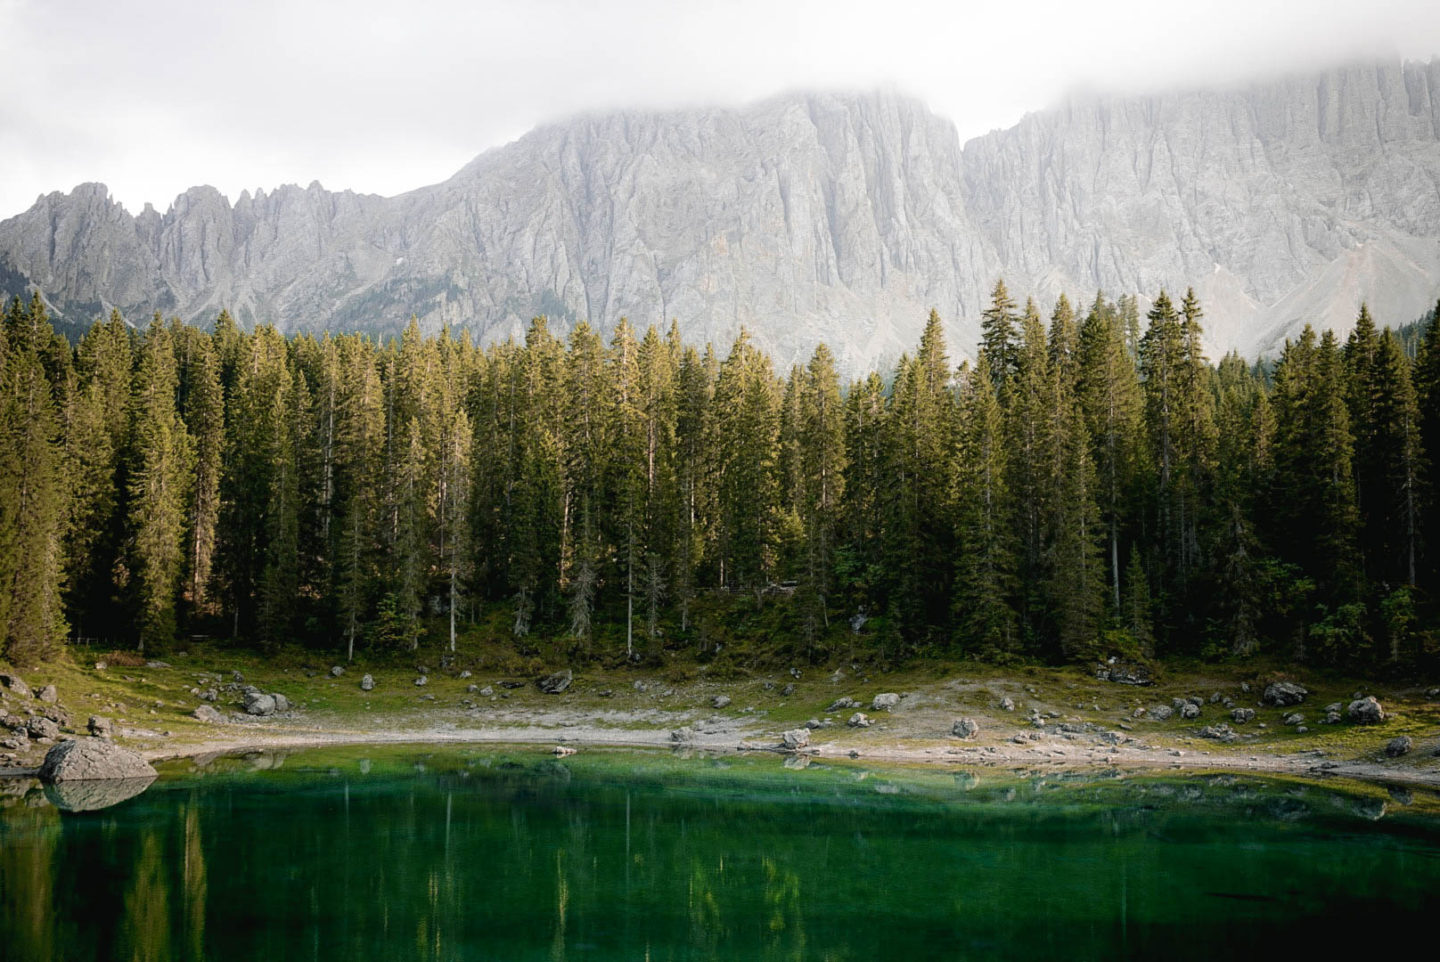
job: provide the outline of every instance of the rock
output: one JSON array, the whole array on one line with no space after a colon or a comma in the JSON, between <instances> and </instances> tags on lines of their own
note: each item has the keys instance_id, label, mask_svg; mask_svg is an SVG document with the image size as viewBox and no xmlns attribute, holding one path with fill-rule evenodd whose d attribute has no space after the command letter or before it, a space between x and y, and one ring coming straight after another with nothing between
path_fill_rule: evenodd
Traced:
<instances>
[{"instance_id":1,"label":"rock","mask_svg":"<svg viewBox=\"0 0 1440 962\"><path fill-rule=\"evenodd\" d=\"M52 720L43 716L35 716L28 719L27 724L27 730L30 738L37 740L44 739L57 739L61 734L59 725Z\"/></svg>"},{"instance_id":2,"label":"rock","mask_svg":"<svg viewBox=\"0 0 1440 962\"><path fill-rule=\"evenodd\" d=\"M232 671L232 681L238 684L244 682L244 677L238 669Z\"/></svg>"},{"instance_id":3,"label":"rock","mask_svg":"<svg viewBox=\"0 0 1440 962\"><path fill-rule=\"evenodd\" d=\"M635 680L632 686L633 690L640 693L645 693L648 689L648 685L643 680Z\"/></svg>"},{"instance_id":4,"label":"rock","mask_svg":"<svg viewBox=\"0 0 1440 962\"><path fill-rule=\"evenodd\" d=\"M345 674L345 667L338 665L334 665L330 670L330 674L332 677L339 678Z\"/></svg>"},{"instance_id":5,"label":"rock","mask_svg":"<svg viewBox=\"0 0 1440 962\"><path fill-rule=\"evenodd\" d=\"M220 723L223 719L221 713L211 705L207 704L203 704L196 707L191 713L191 717L199 721L207 723Z\"/></svg>"},{"instance_id":6,"label":"rock","mask_svg":"<svg viewBox=\"0 0 1440 962\"><path fill-rule=\"evenodd\" d=\"M1135 686L1147 686L1153 683L1153 674L1149 668L1142 664L1122 661L1112 658L1109 662L1098 666L1095 675L1097 679L1110 682Z\"/></svg>"},{"instance_id":7,"label":"rock","mask_svg":"<svg viewBox=\"0 0 1440 962\"><path fill-rule=\"evenodd\" d=\"M1201 713L1200 707L1190 701L1187 701L1180 706L1179 712L1182 719L1191 720L1198 718Z\"/></svg>"},{"instance_id":8,"label":"rock","mask_svg":"<svg viewBox=\"0 0 1440 962\"><path fill-rule=\"evenodd\" d=\"M520 689L524 687L524 683L519 681L508 680L504 680L499 683L500 687L510 690Z\"/></svg>"},{"instance_id":9,"label":"rock","mask_svg":"<svg viewBox=\"0 0 1440 962\"><path fill-rule=\"evenodd\" d=\"M479 690L479 695L486 697L492 697L495 693L493 687L487 685Z\"/></svg>"},{"instance_id":10,"label":"rock","mask_svg":"<svg viewBox=\"0 0 1440 962\"><path fill-rule=\"evenodd\" d=\"M416 677L413 684L417 687L423 687L428 685L428 676L423 674Z\"/></svg>"},{"instance_id":11,"label":"rock","mask_svg":"<svg viewBox=\"0 0 1440 962\"><path fill-rule=\"evenodd\" d=\"M795 685L792 683L788 683L782 688L781 693L782 697L789 697L793 695L796 689Z\"/></svg>"},{"instance_id":12,"label":"rock","mask_svg":"<svg viewBox=\"0 0 1440 962\"><path fill-rule=\"evenodd\" d=\"M1310 692L1302 686L1291 682L1273 682L1265 688L1262 698L1266 704L1277 707L1286 707L1302 703Z\"/></svg>"},{"instance_id":13,"label":"rock","mask_svg":"<svg viewBox=\"0 0 1440 962\"><path fill-rule=\"evenodd\" d=\"M1213 692L1209 699L1210 704L1217 704L1223 701L1223 696L1219 691Z\"/></svg>"},{"instance_id":14,"label":"rock","mask_svg":"<svg viewBox=\"0 0 1440 962\"><path fill-rule=\"evenodd\" d=\"M847 722L848 726L854 728L863 728L872 726L872 720L863 713L857 712L850 716Z\"/></svg>"},{"instance_id":15,"label":"rock","mask_svg":"<svg viewBox=\"0 0 1440 962\"><path fill-rule=\"evenodd\" d=\"M809 745L810 731L804 727L786 731L782 734L782 744L785 749L793 751L805 748Z\"/></svg>"},{"instance_id":16,"label":"rock","mask_svg":"<svg viewBox=\"0 0 1440 962\"><path fill-rule=\"evenodd\" d=\"M953 736L965 739L971 739L979 735L980 727L974 719L968 718L962 718L957 720L953 723L951 733Z\"/></svg>"},{"instance_id":17,"label":"rock","mask_svg":"<svg viewBox=\"0 0 1440 962\"><path fill-rule=\"evenodd\" d=\"M882 693L874 696L871 707L872 711L891 710L899 704L900 696L896 693Z\"/></svg>"},{"instance_id":18,"label":"rock","mask_svg":"<svg viewBox=\"0 0 1440 962\"><path fill-rule=\"evenodd\" d=\"M1232 709L1230 714L1233 722L1237 724L1245 724L1253 720L1256 714L1253 709L1244 707Z\"/></svg>"},{"instance_id":19,"label":"rock","mask_svg":"<svg viewBox=\"0 0 1440 962\"><path fill-rule=\"evenodd\" d=\"M48 752L38 774L41 781L48 785L67 781L109 779L154 778L157 774L154 768L137 753L101 739L67 740L57 745Z\"/></svg>"},{"instance_id":20,"label":"rock","mask_svg":"<svg viewBox=\"0 0 1440 962\"><path fill-rule=\"evenodd\" d=\"M686 726L672 731L670 737L672 743L683 745L687 745L696 741L696 732L691 728Z\"/></svg>"},{"instance_id":21,"label":"rock","mask_svg":"<svg viewBox=\"0 0 1440 962\"><path fill-rule=\"evenodd\" d=\"M214 702L218 700L219 695L218 690L212 687L204 690L200 692L198 697L203 701Z\"/></svg>"},{"instance_id":22,"label":"rock","mask_svg":"<svg viewBox=\"0 0 1440 962\"><path fill-rule=\"evenodd\" d=\"M1351 702L1347 709L1347 714L1352 721L1364 724L1370 724L1382 722L1386 717L1380 702L1372 696L1367 696Z\"/></svg>"},{"instance_id":23,"label":"rock","mask_svg":"<svg viewBox=\"0 0 1440 962\"><path fill-rule=\"evenodd\" d=\"M1284 716L1283 720L1283 724L1290 726L1301 725L1305 720L1303 713L1293 712Z\"/></svg>"},{"instance_id":24,"label":"rock","mask_svg":"<svg viewBox=\"0 0 1440 962\"><path fill-rule=\"evenodd\" d=\"M712 708L719 710L728 707L731 703L731 698L723 694L714 696L711 700Z\"/></svg>"},{"instance_id":25,"label":"rock","mask_svg":"<svg viewBox=\"0 0 1440 962\"><path fill-rule=\"evenodd\" d=\"M58 702L58 691L55 685L51 684L45 686L38 691L35 696L41 701L50 704L54 704Z\"/></svg>"},{"instance_id":26,"label":"rock","mask_svg":"<svg viewBox=\"0 0 1440 962\"><path fill-rule=\"evenodd\" d=\"M92 715L87 722L87 729L92 736L103 738L113 737L115 725L112 719L107 717Z\"/></svg>"},{"instance_id":27,"label":"rock","mask_svg":"<svg viewBox=\"0 0 1440 962\"><path fill-rule=\"evenodd\" d=\"M1343 707L1342 702L1334 702L1324 707L1324 711L1327 713L1333 712L1338 713L1342 711Z\"/></svg>"},{"instance_id":28,"label":"rock","mask_svg":"<svg viewBox=\"0 0 1440 962\"><path fill-rule=\"evenodd\" d=\"M242 707L246 713L255 716L265 716L272 715L277 711L276 698L272 695L257 692L246 693Z\"/></svg>"},{"instance_id":29,"label":"rock","mask_svg":"<svg viewBox=\"0 0 1440 962\"><path fill-rule=\"evenodd\" d=\"M860 707L859 702L847 696L838 699L831 703L825 710L826 713L837 713L844 710L850 710Z\"/></svg>"},{"instance_id":30,"label":"rock","mask_svg":"<svg viewBox=\"0 0 1440 962\"><path fill-rule=\"evenodd\" d=\"M540 691L547 694L558 694L564 692L571 684L573 680L573 674L571 670L566 668L545 677L537 682Z\"/></svg>"},{"instance_id":31,"label":"rock","mask_svg":"<svg viewBox=\"0 0 1440 962\"><path fill-rule=\"evenodd\" d=\"M1413 742L1410 736L1403 735L1392 739L1386 744L1384 751L1387 757L1396 758L1402 756L1410 752L1413 746Z\"/></svg>"},{"instance_id":32,"label":"rock","mask_svg":"<svg viewBox=\"0 0 1440 962\"><path fill-rule=\"evenodd\" d=\"M1296 731L1297 734L1304 734L1309 732L1309 728L1302 724L1297 726Z\"/></svg>"},{"instance_id":33,"label":"rock","mask_svg":"<svg viewBox=\"0 0 1440 962\"><path fill-rule=\"evenodd\" d=\"M1323 724L1331 725L1341 723L1342 717L1339 711L1328 711L1322 721Z\"/></svg>"},{"instance_id":34,"label":"rock","mask_svg":"<svg viewBox=\"0 0 1440 962\"><path fill-rule=\"evenodd\" d=\"M8 689L12 692L19 696L26 697L32 697L32 692L29 687L19 675L11 673L0 673L0 685Z\"/></svg>"},{"instance_id":35,"label":"rock","mask_svg":"<svg viewBox=\"0 0 1440 962\"><path fill-rule=\"evenodd\" d=\"M373 690L375 686L375 682L371 674L367 673L362 676L359 685L360 689L367 692Z\"/></svg>"},{"instance_id":36,"label":"rock","mask_svg":"<svg viewBox=\"0 0 1440 962\"><path fill-rule=\"evenodd\" d=\"M277 712L285 712L290 710L292 706L287 697L282 694L274 693L271 696L275 702Z\"/></svg>"},{"instance_id":37,"label":"rock","mask_svg":"<svg viewBox=\"0 0 1440 962\"><path fill-rule=\"evenodd\" d=\"M558 757L564 757L576 754L576 749L568 746L555 746L552 750L552 754Z\"/></svg>"},{"instance_id":38,"label":"rock","mask_svg":"<svg viewBox=\"0 0 1440 962\"><path fill-rule=\"evenodd\" d=\"M1007 712L1012 712L1016 709L1016 705L1013 699L1009 696L1005 696L1000 700L999 705L1000 709Z\"/></svg>"},{"instance_id":39,"label":"rock","mask_svg":"<svg viewBox=\"0 0 1440 962\"><path fill-rule=\"evenodd\" d=\"M1201 737L1219 740L1223 742L1229 742L1234 740L1237 736L1229 725L1221 723L1216 725L1206 726L1200 730Z\"/></svg>"},{"instance_id":40,"label":"rock","mask_svg":"<svg viewBox=\"0 0 1440 962\"><path fill-rule=\"evenodd\" d=\"M1165 721L1170 719L1174 712L1170 706L1166 705L1156 705L1149 709L1149 717L1157 721Z\"/></svg>"},{"instance_id":41,"label":"rock","mask_svg":"<svg viewBox=\"0 0 1440 962\"><path fill-rule=\"evenodd\" d=\"M466 692L472 694L478 694L480 690L478 685L472 683L465 688Z\"/></svg>"},{"instance_id":42,"label":"rock","mask_svg":"<svg viewBox=\"0 0 1440 962\"><path fill-rule=\"evenodd\" d=\"M813 731L824 727L824 724L819 719L811 718L805 722L805 727Z\"/></svg>"},{"instance_id":43,"label":"rock","mask_svg":"<svg viewBox=\"0 0 1440 962\"><path fill-rule=\"evenodd\" d=\"M458 677L462 680L468 679L472 677L472 672L468 670L463 670L459 673Z\"/></svg>"}]
</instances>

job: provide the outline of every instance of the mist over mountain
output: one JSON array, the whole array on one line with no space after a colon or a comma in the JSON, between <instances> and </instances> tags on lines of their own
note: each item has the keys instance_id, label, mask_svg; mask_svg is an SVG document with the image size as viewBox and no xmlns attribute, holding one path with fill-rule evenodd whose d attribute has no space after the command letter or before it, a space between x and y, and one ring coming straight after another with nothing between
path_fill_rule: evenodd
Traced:
<instances>
[{"instance_id":1,"label":"mist over mountain","mask_svg":"<svg viewBox=\"0 0 1440 962\"><path fill-rule=\"evenodd\" d=\"M205 324L226 307L245 325L270 322L284 330L397 330L413 313L427 332L449 323L489 340L521 335L531 316L542 313L564 326L584 318L608 331L624 315L640 326L677 319L687 340L727 345L743 324L783 364L805 358L824 339L851 373L911 350L932 306L945 318L953 354L971 353L993 282L1003 275L1011 292L1034 294L1045 313L1061 291L1087 305L1098 288L1112 296L1194 286L1203 302L1211 351L1265 352L1309 322L1346 331L1364 299L1383 323L1403 324L1433 305L1440 290L1440 58L1425 64L1381 61L1250 86L1128 97L1077 97L961 146L953 126L915 101L892 93L783 95L745 108L613 113L547 125L477 158L447 181L391 198L289 186L228 201L212 187L191 188L165 212L127 213L99 183L45 196L27 211L0 223L0 289L37 285L68 323L84 323L116 306L134 323L156 311Z\"/></svg>"}]
</instances>

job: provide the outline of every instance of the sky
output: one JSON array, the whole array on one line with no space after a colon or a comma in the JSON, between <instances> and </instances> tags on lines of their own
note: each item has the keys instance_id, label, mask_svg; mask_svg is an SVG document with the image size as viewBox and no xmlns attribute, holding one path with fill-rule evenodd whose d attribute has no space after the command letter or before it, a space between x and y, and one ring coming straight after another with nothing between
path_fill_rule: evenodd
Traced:
<instances>
[{"instance_id":1,"label":"sky","mask_svg":"<svg viewBox=\"0 0 1440 962\"><path fill-rule=\"evenodd\" d=\"M889 88L918 98L955 123L962 140L1008 125L1077 91L1132 93L1236 82L1363 58L1429 59L1440 52L1440 4L1432 0L1216 0L1181 4L1154 0L924 3L907 0L532 0L528 2L325 0L0 0L0 220L28 208L40 194L100 180L134 214L148 201L163 212L189 185L212 184L234 201L241 191L297 183L391 195L443 180L484 150L512 141L534 126L588 111L744 104L788 90Z\"/></svg>"}]
</instances>

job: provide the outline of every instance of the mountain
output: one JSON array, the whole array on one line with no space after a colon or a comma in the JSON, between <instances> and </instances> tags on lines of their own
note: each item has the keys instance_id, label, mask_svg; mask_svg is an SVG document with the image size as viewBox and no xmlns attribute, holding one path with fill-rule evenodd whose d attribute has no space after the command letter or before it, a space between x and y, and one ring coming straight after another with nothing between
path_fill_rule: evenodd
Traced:
<instances>
[{"instance_id":1,"label":"mountain","mask_svg":"<svg viewBox=\"0 0 1440 962\"><path fill-rule=\"evenodd\" d=\"M891 93L786 95L746 107L590 116L538 128L512 144L486 152L447 181L392 198L290 186L229 202L212 187L187 190L163 215L149 207L132 217L97 183L41 197L31 209L0 224L0 286L19 275L40 288L69 321L117 308L136 321L156 310L203 322L227 307L244 323L272 322L284 330L397 330L414 313L427 330L451 323L491 340L519 334L536 313L567 324L585 317L608 331L622 315L641 325L677 318L687 339L727 346L742 324L782 363L800 360L825 339L852 373L912 348L931 306L945 318L956 354L970 351L995 278L1048 306L1062 290L1086 304L1098 288L1112 295L1197 287L1213 350L1270 351L1307 321L1347 331L1362 298L1386 322L1403 324L1433 305L1440 284L1440 58L1427 63L1373 63L1247 86L1132 97L1078 97L961 146L953 126L912 100Z\"/></svg>"}]
</instances>

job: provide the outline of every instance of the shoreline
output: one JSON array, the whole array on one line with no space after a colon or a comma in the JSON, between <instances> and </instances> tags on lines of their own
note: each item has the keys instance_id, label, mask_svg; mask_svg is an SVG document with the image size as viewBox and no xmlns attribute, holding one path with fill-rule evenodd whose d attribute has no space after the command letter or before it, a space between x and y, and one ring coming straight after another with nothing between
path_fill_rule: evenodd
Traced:
<instances>
[{"instance_id":1,"label":"shoreline","mask_svg":"<svg viewBox=\"0 0 1440 962\"><path fill-rule=\"evenodd\" d=\"M1225 772L1304 777L1319 780L1346 778L1378 784L1399 784L1440 790L1440 770L1421 770L1362 759L1341 759L1313 751L1241 755L1207 750L1091 748L1063 750L1050 745L1035 747L953 744L905 735L859 749L851 742L817 741L799 751L788 751L756 730L698 734L691 740L676 743L666 729L615 729L598 726L569 726L559 729L536 725L477 729L433 728L418 730L361 731L329 729L273 730L234 737L219 736L180 746L150 749L140 753L151 763L213 755L365 745L553 745L582 750L592 748L691 750L807 756L817 761L862 761L901 766L1048 769L1060 771Z\"/></svg>"}]
</instances>

